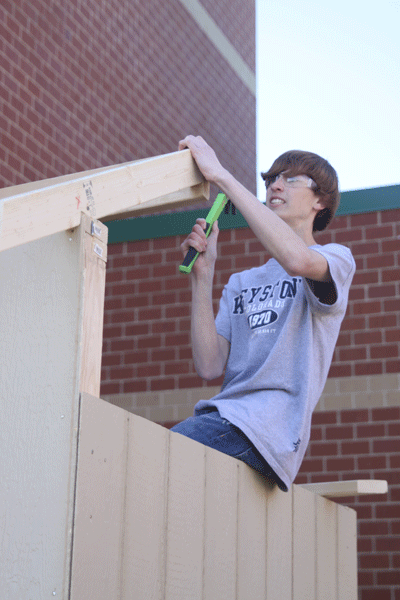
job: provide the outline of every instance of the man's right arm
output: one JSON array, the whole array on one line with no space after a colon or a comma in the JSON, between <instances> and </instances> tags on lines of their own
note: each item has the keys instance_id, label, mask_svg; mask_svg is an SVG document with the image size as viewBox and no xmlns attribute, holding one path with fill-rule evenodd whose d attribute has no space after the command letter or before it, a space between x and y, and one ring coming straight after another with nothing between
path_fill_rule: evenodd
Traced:
<instances>
[{"instance_id":1,"label":"man's right arm","mask_svg":"<svg viewBox=\"0 0 400 600\"><path fill-rule=\"evenodd\" d=\"M181 246L182 251L185 256L190 245L201 253L193 266L191 276L192 292L191 331L193 357L196 371L199 376L207 380L215 379L223 373L229 353L230 345L226 339L217 333L215 322L212 299L212 289L216 256L216 246L218 234L218 226L215 222L211 233L207 240L204 233L205 219L198 219L191 233Z\"/></svg>"}]
</instances>

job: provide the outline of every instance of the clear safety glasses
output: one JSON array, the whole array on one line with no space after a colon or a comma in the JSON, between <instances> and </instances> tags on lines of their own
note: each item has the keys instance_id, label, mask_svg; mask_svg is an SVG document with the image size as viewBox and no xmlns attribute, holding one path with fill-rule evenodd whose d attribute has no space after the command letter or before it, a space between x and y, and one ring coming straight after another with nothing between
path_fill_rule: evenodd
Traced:
<instances>
[{"instance_id":1,"label":"clear safety glasses","mask_svg":"<svg viewBox=\"0 0 400 600\"><path fill-rule=\"evenodd\" d=\"M275 176L265 179L265 184L267 188L281 178L285 186L285 187L296 188L305 188L316 189L316 184L313 179L305 175L299 175L291 176L281 173Z\"/></svg>"}]
</instances>

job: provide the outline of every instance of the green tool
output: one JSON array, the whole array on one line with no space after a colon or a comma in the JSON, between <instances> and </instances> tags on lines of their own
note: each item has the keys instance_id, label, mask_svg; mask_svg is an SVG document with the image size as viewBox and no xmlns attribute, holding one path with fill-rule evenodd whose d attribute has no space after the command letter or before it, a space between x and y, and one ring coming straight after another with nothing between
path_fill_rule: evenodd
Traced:
<instances>
[{"instance_id":1,"label":"green tool","mask_svg":"<svg viewBox=\"0 0 400 600\"><path fill-rule=\"evenodd\" d=\"M207 225L204 231L207 238L212 230L213 223L217 220L221 213L224 208L228 202L227 196L223 193L219 193L216 198L209 212L206 217L206 221ZM190 247L182 263L179 267L179 271L183 273L190 273L194 264L199 254L194 247Z\"/></svg>"}]
</instances>

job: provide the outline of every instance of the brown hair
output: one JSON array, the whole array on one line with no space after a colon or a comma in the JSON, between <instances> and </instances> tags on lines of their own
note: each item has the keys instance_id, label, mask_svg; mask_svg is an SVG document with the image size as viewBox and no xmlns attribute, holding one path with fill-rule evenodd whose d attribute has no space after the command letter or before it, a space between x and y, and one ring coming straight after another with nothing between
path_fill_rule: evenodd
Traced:
<instances>
[{"instance_id":1,"label":"brown hair","mask_svg":"<svg viewBox=\"0 0 400 600\"><path fill-rule=\"evenodd\" d=\"M339 204L340 198L338 179L337 174L329 162L318 155L310 152L296 150L292 150L284 153L276 159L268 171L260 174L268 186L276 176L283 172L291 176L303 174L308 176L315 182L316 186L312 188L315 193L321 200L325 207L317 213L313 225L313 232L317 231L321 231L327 227L332 220Z\"/></svg>"}]
</instances>

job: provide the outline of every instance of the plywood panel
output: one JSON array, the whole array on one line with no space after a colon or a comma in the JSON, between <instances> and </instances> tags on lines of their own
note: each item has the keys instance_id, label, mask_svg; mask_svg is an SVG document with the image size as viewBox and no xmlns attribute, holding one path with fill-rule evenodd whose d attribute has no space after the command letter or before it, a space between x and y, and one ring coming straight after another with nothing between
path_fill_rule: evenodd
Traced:
<instances>
[{"instance_id":1,"label":"plywood panel","mask_svg":"<svg viewBox=\"0 0 400 600\"><path fill-rule=\"evenodd\" d=\"M125 512L125 497L128 433L128 413L103 401L82 393L81 406L77 478L72 566L71 600L80 600L84 598L95 598L101 600L120 597L122 574L122 555Z\"/></svg>"},{"instance_id":2,"label":"plywood panel","mask_svg":"<svg viewBox=\"0 0 400 600\"><path fill-rule=\"evenodd\" d=\"M210 448L206 448L205 508L204 564L204 583L203 600L236 600L237 552L237 533L238 517L237 513L238 495L238 472L239 462L224 454Z\"/></svg>"},{"instance_id":3,"label":"plywood panel","mask_svg":"<svg viewBox=\"0 0 400 600\"><path fill-rule=\"evenodd\" d=\"M267 506L267 566L266 570L267 578L267 596L268 600L292 599L292 499L293 487L286 494L276 486L268 499Z\"/></svg>"},{"instance_id":4,"label":"plywood panel","mask_svg":"<svg viewBox=\"0 0 400 600\"><path fill-rule=\"evenodd\" d=\"M205 509L205 446L179 434L171 432L170 437L168 496L167 553L165 600L201 600L203 588L203 568Z\"/></svg>"},{"instance_id":5,"label":"plywood panel","mask_svg":"<svg viewBox=\"0 0 400 600\"><path fill-rule=\"evenodd\" d=\"M166 550L166 521L169 444L169 431L151 422L137 416L129 415L128 458L126 486L126 503L123 546L123 582L121 600L160 600L164 598Z\"/></svg>"},{"instance_id":6,"label":"plywood panel","mask_svg":"<svg viewBox=\"0 0 400 600\"><path fill-rule=\"evenodd\" d=\"M61 233L0 253L0 405L0 449L2 458L0 462L1 508L1 554L0 597L15 600L30 598L65 597L69 584L70 549L78 419L80 356L78 349L81 338L81 304L84 291L84 279L80 268L82 255L80 233L78 228L74 233Z\"/></svg>"},{"instance_id":7,"label":"plywood panel","mask_svg":"<svg viewBox=\"0 0 400 600\"><path fill-rule=\"evenodd\" d=\"M337 541L337 504L322 497L316 495L316 515L317 519L316 530L316 578L317 598L324 598L324 600L336 600L337 596L337 558L338 554Z\"/></svg>"},{"instance_id":8,"label":"plywood panel","mask_svg":"<svg viewBox=\"0 0 400 600\"><path fill-rule=\"evenodd\" d=\"M246 600L250 598L254 600L266 600L267 536L267 504L272 491L268 483L254 470L243 463L239 463L238 515L238 551L237 596L238 600Z\"/></svg>"},{"instance_id":9,"label":"plywood panel","mask_svg":"<svg viewBox=\"0 0 400 600\"><path fill-rule=\"evenodd\" d=\"M315 497L312 493L305 490L298 486L293 486L293 600L317 600L315 587L316 555L316 516Z\"/></svg>"}]
</instances>

